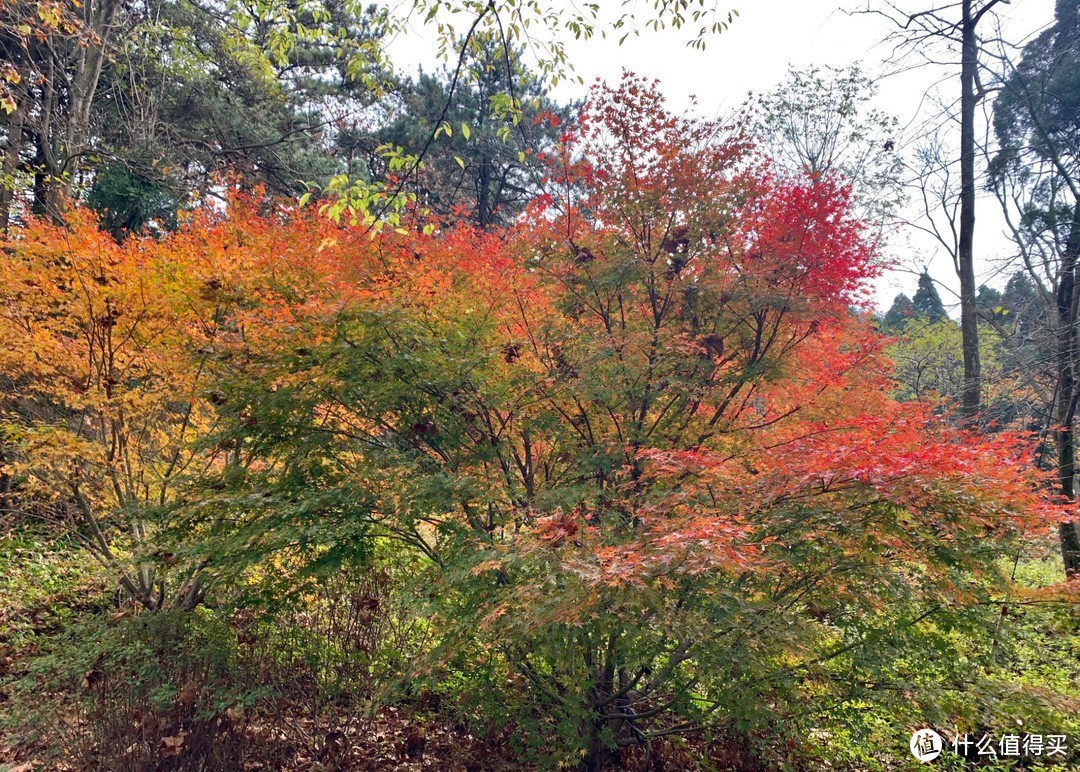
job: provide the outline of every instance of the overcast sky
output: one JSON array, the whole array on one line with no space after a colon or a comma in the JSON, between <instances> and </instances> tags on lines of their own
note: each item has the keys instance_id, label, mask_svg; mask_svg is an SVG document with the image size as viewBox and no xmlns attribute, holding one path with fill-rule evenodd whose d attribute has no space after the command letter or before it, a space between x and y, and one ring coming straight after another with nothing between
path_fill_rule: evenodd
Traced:
<instances>
[{"instance_id":1,"label":"overcast sky","mask_svg":"<svg viewBox=\"0 0 1080 772\"><path fill-rule=\"evenodd\" d=\"M563 83L553 93L560 100L581 99L588 84L597 78L616 80L624 68L659 80L673 110L681 111L688 107L691 95L697 96L699 113L709 116L727 114L743 102L749 92L762 93L772 90L783 80L789 65L801 69L816 65L844 66L857 62L878 84L876 106L897 116L912 135L927 122L943 100L958 94L958 79L948 77L952 70L941 67L921 67L898 73L899 66L885 64L894 48L884 40L896 28L880 15L844 12L866 7L867 0L733 0L739 15L727 31L710 39L704 52L687 46L688 30L643 31L620 46L614 38L567 43L575 71L587 84ZM1001 287L1005 282L999 264L1010 252L992 199L979 201L976 231L977 270L982 281ZM893 249L904 270L928 265L948 306L954 304L956 281L948 255L937 253L932 242L911 232L897 240ZM1000 7L1005 39L1019 42L1053 20L1053 0L1015 0ZM418 26L391 46L390 55L398 66L407 70L422 64L429 69L435 66L431 31ZM902 269L886 274L875 287L878 306L887 308L898 291L913 292L916 277ZM916 0L897 0L907 10L927 7Z\"/></svg>"}]
</instances>

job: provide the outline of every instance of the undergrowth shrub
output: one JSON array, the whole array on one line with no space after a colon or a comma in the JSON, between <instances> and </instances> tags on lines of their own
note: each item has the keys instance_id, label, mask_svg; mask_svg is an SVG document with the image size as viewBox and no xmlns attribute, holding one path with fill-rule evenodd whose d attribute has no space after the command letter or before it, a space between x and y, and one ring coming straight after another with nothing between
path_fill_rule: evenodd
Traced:
<instances>
[{"instance_id":1,"label":"undergrowth shrub","mask_svg":"<svg viewBox=\"0 0 1080 772\"><path fill-rule=\"evenodd\" d=\"M57 639L50 651L34 661L16 696L21 710L22 741L45 747L56 763L67 762L79 768L115 770L229 768L242 762L244 706L252 705L267 691L250 687L244 676L235 637L229 627L207 608L195 612L164 612L124 618L97 618L80 622Z\"/></svg>"},{"instance_id":2,"label":"undergrowth shrub","mask_svg":"<svg viewBox=\"0 0 1080 772\"><path fill-rule=\"evenodd\" d=\"M289 602L268 607L246 595L225 607L137 614L129 609L80 621L56 637L15 686L10 722L21 745L41 749L52 763L84 769L123 770L239 769L247 759L262 759L272 765L290 761L332 763L346 753L346 737L364 732L380 701L403 683L404 658L422 637L418 621L401 615L390 595L391 577L387 572L373 569L360 572L342 571L299 587Z\"/></svg>"}]
</instances>

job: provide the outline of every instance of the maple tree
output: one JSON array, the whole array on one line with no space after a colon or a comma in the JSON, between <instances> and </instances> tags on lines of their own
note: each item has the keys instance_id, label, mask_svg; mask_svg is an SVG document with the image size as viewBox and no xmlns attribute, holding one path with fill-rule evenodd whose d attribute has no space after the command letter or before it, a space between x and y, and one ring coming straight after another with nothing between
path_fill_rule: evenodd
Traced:
<instances>
[{"instance_id":1,"label":"maple tree","mask_svg":"<svg viewBox=\"0 0 1080 772\"><path fill-rule=\"evenodd\" d=\"M221 418L214 404L221 400L207 385L222 364L220 350L247 345L259 331L273 330L289 313L281 298L292 282L305 281L304 260L295 259L297 250L308 256L336 228L312 216L284 229L275 213L258 213L259 192L232 200L228 218L203 207L171 239L131 238L119 246L86 209L72 209L66 227L35 220L8 238L0 268L0 331L8 344L0 357L0 376L4 378L3 433L9 462L3 470L16 495L39 514L67 529L95 558L115 570L126 593L151 610L169 603L189 607L201 601L203 593L200 563L172 552L162 538L159 520L182 494L182 481L199 470L226 468L237 460L234 448L199 443ZM247 331L248 317L268 321ZM179 580L168 588L165 577Z\"/></svg>"},{"instance_id":2,"label":"maple tree","mask_svg":"<svg viewBox=\"0 0 1080 772\"><path fill-rule=\"evenodd\" d=\"M709 725L761 726L809 690L857 691L829 679L830 668L874 668L886 638L903 657L920 624L954 606L986 601L995 551L1014 535L1047 528L1055 517L1016 437L979 438L938 422L925 405L891 401L884 344L858 305L876 263L842 185L827 176L803 181L774 176L738 127L672 116L653 85L628 75L615 87L596 87L579 123L549 160L549 186L516 224L502 231L429 223L413 212L375 234L262 202L262 195L233 196L225 212L201 208L167 238L131 237L119 245L76 207L66 228L35 220L8 238L2 269L5 398L4 429L15 496L64 527L147 609L194 606L208 593L269 592L285 599L303 578L375 561L385 550L419 566L415 602L438 637L412 674L469 673L469 698L511 700L524 732L566 761L600 769L615 749Z\"/></svg>"},{"instance_id":3,"label":"maple tree","mask_svg":"<svg viewBox=\"0 0 1080 772\"><path fill-rule=\"evenodd\" d=\"M580 123L550 160L550 187L511 229L487 234L468 227L385 230L373 237L303 230L288 262L277 264L276 283L244 317L244 338L223 348L214 386L224 422L212 441L235 450L235 465L214 470L182 521L189 532L214 535L203 554L218 576L250 577L262 565L316 572L365 557L384 541L423 559L419 602L440 641L422 670L468 672L490 695L511 680L517 716L565 760L600 769L615 748L726 721L767 722L781 694L797 705L800 688L830 689L827 669L841 659L852 667L876 641L906 641L923 621L963 602L985 600L994 553L1013 536L1048 527L1055 515L1016 437L980 438L939 423L925 406L891 401L882 340L858 305L876 263L843 186L828 176L802 181L774 177L738 128L670 115L654 85L627 74L618 86L595 88Z\"/></svg>"},{"instance_id":4,"label":"maple tree","mask_svg":"<svg viewBox=\"0 0 1080 772\"><path fill-rule=\"evenodd\" d=\"M196 391L201 368L188 360L192 341L218 334L213 305L200 295L198 266L152 242L134 242L122 249L100 230L90 212L73 212L70 230L41 222L9 238L0 271L3 312L0 323L7 345L0 361L5 384L4 435L15 451L9 472L16 481L18 495L36 501L37 511L67 526L93 556L116 570L127 593L152 609L166 601L165 585L145 553L129 561L131 552L154 547L153 537L148 537L145 510L168 503L178 475L196 460L186 443L212 417Z\"/></svg>"}]
</instances>

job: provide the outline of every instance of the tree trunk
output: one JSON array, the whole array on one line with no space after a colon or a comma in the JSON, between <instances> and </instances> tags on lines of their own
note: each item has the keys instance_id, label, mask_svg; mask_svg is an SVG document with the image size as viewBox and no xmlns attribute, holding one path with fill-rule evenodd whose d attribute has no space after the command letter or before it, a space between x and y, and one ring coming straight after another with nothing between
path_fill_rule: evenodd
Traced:
<instances>
[{"instance_id":1,"label":"tree trunk","mask_svg":"<svg viewBox=\"0 0 1080 772\"><path fill-rule=\"evenodd\" d=\"M8 139L0 172L0 233L7 235L10 222L11 210L14 203L15 185L14 176L18 169L23 143L23 129L27 107L25 102L17 106L8 127Z\"/></svg>"},{"instance_id":2,"label":"tree trunk","mask_svg":"<svg viewBox=\"0 0 1080 772\"><path fill-rule=\"evenodd\" d=\"M81 6L82 33L65 47L48 50L48 60L43 64L44 72L40 107L26 127L37 147L33 188L33 213L62 223L64 204L74 193L81 161L90 149L92 110L109 47L117 33L117 20L121 6L120 0L87 0Z\"/></svg>"},{"instance_id":3,"label":"tree trunk","mask_svg":"<svg viewBox=\"0 0 1080 772\"><path fill-rule=\"evenodd\" d=\"M964 380L962 396L962 407L965 420L973 423L981 407L981 366L979 352L973 243L975 219L975 112L982 95L977 91L978 53L976 35L977 16L973 14L973 0L962 0L961 121L960 171L961 175L960 220L956 267L960 283L962 348L964 365Z\"/></svg>"},{"instance_id":4,"label":"tree trunk","mask_svg":"<svg viewBox=\"0 0 1080 772\"><path fill-rule=\"evenodd\" d=\"M73 73L69 82L69 98L67 127L64 142L69 159L84 152L90 130L91 111L96 97L97 88L106 58L106 48L110 43L120 5L119 0L89 0L84 4L85 22L94 35L86 45L79 48ZM64 194L70 196L75 177L72 173L63 183Z\"/></svg>"},{"instance_id":5,"label":"tree trunk","mask_svg":"<svg viewBox=\"0 0 1080 772\"><path fill-rule=\"evenodd\" d=\"M1068 502L1075 501L1075 480L1076 468L1074 431L1078 396L1075 370L1077 353L1077 306L1076 279L1077 263L1080 256L1080 207L1074 207L1072 224L1061 260L1056 300L1058 329L1056 349L1058 392L1055 408L1056 437L1058 454L1057 472L1060 495ZM1059 535L1066 577L1080 577L1080 535L1075 520L1066 520L1059 525Z\"/></svg>"},{"instance_id":6,"label":"tree trunk","mask_svg":"<svg viewBox=\"0 0 1080 772\"><path fill-rule=\"evenodd\" d=\"M34 160L34 167L33 196L31 211L37 217L46 217L57 223L62 222L63 209L60 182L60 171L55 162L55 157L49 150L47 137L39 137L37 153Z\"/></svg>"},{"instance_id":7,"label":"tree trunk","mask_svg":"<svg viewBox=\"0 0 1080 772\"><path fill-rule=\"evenodd\" d=\"M481 229L488 230L492 224L492 206L490 201L491 191L491 172L489 160L485 156L480 162L478 185L478 224Z\"/></svg>"}]
</instances>

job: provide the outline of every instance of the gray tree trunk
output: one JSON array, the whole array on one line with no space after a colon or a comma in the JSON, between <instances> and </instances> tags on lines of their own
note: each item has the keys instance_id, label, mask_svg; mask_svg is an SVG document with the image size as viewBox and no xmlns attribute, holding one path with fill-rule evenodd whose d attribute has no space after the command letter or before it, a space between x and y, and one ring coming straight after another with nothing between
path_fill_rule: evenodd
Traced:
<instances>
[{"instance_id":1,"label":"gray tree trunk","mask_svg":"<svg viewBox=\"0 0 1080 772\"><path fill-rule=\"evenodd\" d=\"M962 349L964 366L964 379L962 395L962 410L966 421L975 421L981 406L981 369L977 320L976 294L977 290L974 271L975 179L975 110L983 95L977 89L978 48L975 30L980 16L973 14L973 0L962 0L961 121L960 171L961 175L960 220L956 267L960 284Z\"/></svg>"},{"instance_id":2,"label":"gray tree trunk","mask_svg":"<svg viewBox=\"0 0 1080 772\"><path fill-rule=\"evenodd\" d=\"M1075 427L1078 393L1075 373L1078 340L1076 276L1078 259L1080 255L1080 208L1074 207L1072 223L1060 264L1056 300L1058 325L1056 347L1058 393L1055 405L1056 440L1058 453L1057 474L1060 492L1063 498L1071 502L1075 501L1076 490ZM1066 520L1059 525L1059 535L1065 571L1068 578L1080 576L1080 533L1074 520Z\"/></svg>"}]
</instances>

